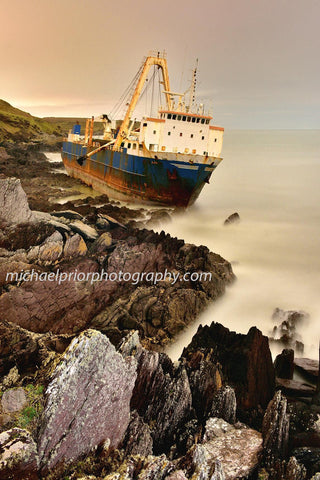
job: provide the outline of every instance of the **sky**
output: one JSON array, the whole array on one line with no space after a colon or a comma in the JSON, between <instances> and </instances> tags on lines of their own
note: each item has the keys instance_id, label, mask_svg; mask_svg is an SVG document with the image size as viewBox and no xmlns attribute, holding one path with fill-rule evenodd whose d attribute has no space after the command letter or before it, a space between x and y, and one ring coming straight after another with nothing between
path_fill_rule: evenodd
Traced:
<instances>
[{"instance_id":1,"label":"sky","mask_svg":"<svg viewBox=\"0 0 320 480\"><path fill-rule=\"evenodd\" d=\"M120 0L0 0L1 21L0 36L1 54L0 97L17 107L39 116L90 116L110 112L136 73L144 56L151 50L166 50L172 91L187 90L196 58L199 58L198 71L197 98L212 111L215 124L230 128L320 129L320 0Z\"/></svg>"}]
</instances>

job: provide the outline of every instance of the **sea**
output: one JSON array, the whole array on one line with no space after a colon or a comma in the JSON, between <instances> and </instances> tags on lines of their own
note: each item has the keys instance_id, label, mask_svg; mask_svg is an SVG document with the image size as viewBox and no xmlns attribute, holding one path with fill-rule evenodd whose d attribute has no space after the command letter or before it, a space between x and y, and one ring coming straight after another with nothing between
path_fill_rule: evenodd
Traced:
<instances>
[{"instance_id":1,"label":"sea","mask_svg":"<svg viewBox=\"0 0 320 480\"><path fill-rule=\"evenodd\" d=\"M216 321L238 333L247 333L251 326L256 326L266 335L270 335L276 322L271 318L275 309L303 311L309 313L309 320L304 321L297 330L304 344L304 352L296 355L317 359L320 336L320 130L227 130L224 135L223 160L211 177L210 184L205 186L196 203L185 212L173 215L172 221L157 228L193 244L206 246L212 251L219 254L230 262L237 279L220 299L211 303L194 323L190 325L165 350L173 360L177 360L196 332L200 324L204 325ZM84 186L80 194L61 199L61 203L84 196L93 195L91 188ZM240 214L240 223L224 226L224 220L235 211ZM62 161L59 153L48 154L48 160L52 162ZM273 357L283 348L271 346Z\"/></svg>"},{"instance_id":2,"label":"sea","mask_svg":"<svg viewBox=\"0 0 320 480\"><path fill-rule=\"evenodd\" d=\"M239 333L247 333L251 326L256 326L266 335L270 335L276 322L271 318L275 308L304 311L310 315L309 320L305 320L297 330L305 346L304 352L295 355L318 359L320 332L320 130L295 130L259 131L238 130L224 132L223 160L211 177L210 184L205 186L197 202L186 212L174 216L172 222L161 227L164 231L189 243L208 246L210 250L230 261L237 279L223 297L206 308L199 318L176 338L175 342L169 345L166 351L173 360L179 359L183 349L190 341L200 325L210 324L213 320ZM233 212L239 212L241 222L225 226L223 221ZM272 347L273 356L282 351L280 347Z\"/></svg>"}]
</instances>

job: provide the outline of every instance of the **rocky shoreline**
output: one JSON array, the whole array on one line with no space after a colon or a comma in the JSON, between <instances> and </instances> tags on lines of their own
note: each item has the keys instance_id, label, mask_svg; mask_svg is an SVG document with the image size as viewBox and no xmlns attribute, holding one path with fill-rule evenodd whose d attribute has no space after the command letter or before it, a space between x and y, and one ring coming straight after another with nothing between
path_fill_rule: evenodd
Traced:
<instances>
[{"instance_id":1,"label":"rocky shoreline","mask_svg":"<svg viewBox=\"0 0 320 480\"><path fill-rule=\"evenodd\" d=\"M246 335L234 333L214 322L210 326L200 327L178 362L173 363L162 348L198 316L209 303L222 295L235 278L230 263L204 246L197 247L165 234L154 233L150 228L168 217L168 211L133 210L110 201L104 196L83 199L62 205L51 200L80 190L81 183L62 174L54 174L43 153L45 146L29 144L17 145L4 144L0 149L0 299L0 373L1 377L0 440L0 479L65 479L144 480L228 480L241 478L267 480L297 480L320 476L320 457L319 394L316 388L319 367L317 362L295 360L293 350L285 350L273 363L267 338L254 326ZM92 276L120 271L132 274L144 272L145 276L135 284L121 279L91 282ZM180 279L173 284L167 277L155 283L147 279L154 272L170 272ZM294 367L309 378L309 390L293 378ZM212 272L211 280L191 280L189 273ZM71 275L76 271L84 276L76 281ZM57 282L58 275L65 275L69 281Z\"/></svg>"}]
</instances>

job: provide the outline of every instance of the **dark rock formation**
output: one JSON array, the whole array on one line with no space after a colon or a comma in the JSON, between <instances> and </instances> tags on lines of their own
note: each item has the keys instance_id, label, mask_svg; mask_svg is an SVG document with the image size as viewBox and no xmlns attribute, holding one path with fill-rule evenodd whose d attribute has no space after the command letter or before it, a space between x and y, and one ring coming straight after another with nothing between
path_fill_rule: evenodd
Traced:
<instances>
[{"instance_id":1,"label":"dark rock formation","mask_svg":"<svg viewBox=\"0 0 320 480\"><path fill-rule=\"evenodd\" d=\"M302 374L308 378L312 380L317 380L319 373L319 361L306 358L296 358L294 361L294 367Z\"/></svg>"},{"instance_id":2,"label":"dark rock formation","mask_svg":"<svg viewBox=\"0 0 320 480\"><path fill-rule=\"evenodd\" d=\"M129 423L129 406L136 375L136 363L133 358L129 358L125 361L103 334L89 329L72 342L55 371L46 393L46 404L41 424L41 430L39 438L39 455L42 468L51 468L62 461L69 462L76 459L81 455L89 452L100 443L109 439L111 446L118 446L123 437Z\"/></svg>"},{"instance_id":3,"label":"dark rock formation","mask_svg":"<svg viewBox=\"0 0 320 480\"><path fill-rule=\"evenodd\" d=\"M278 377L284 379L293 379L294 363L294 351L291 349L284 349L281 354L278 355L275 360L274 364L276 377Z\"/></svg>"},{"instance_id":4,"label":"dark rock formation","mask_svg":"<svg viewBox=\"0 0 320 480\"><path fill-rule=\"evenodd\" d=\"M272 360L267 338L256 328L252 326L247 335L239 334L230 331L221 325L213 322L210 326L199 327L197 332L189 346L184 349L183 356L189 361L198 350L205 351L212 349L214 357L221 365L224 378L235 390L237 400L237 404L240 409L246 409L255 408L259 406L265 407L273 395L275 386L274 371Z\"/></svg>"},{"instance_id":5,"label":"dark rock formation","mask_svg":"<svg viewBox=\"0 0 320 480\"><path fill-rule=\"evenodd\" d=\"M316 390L314 386L301 382L295 380L291 380L278 378L276 380L276 385L280 388L282 392L288 396L299 397L311 397L315 394Z\"/></svg>"},{"instance_id":6,"label":"dark rock formation","mask_svg":"<svg viewBox=\"0 0 320 480\"><path fill-rule=\"evenodd\" d=\"M232 224L237 223L240 221L240 217L238 213L236 212L232 214L224 221L224 225L228 225Z\"/></svg>"},{"instance_id":7,"label":"dark rock formation","mask_svg":"<svg viewBox=\"0 0 320 480\"><path fill-rule=\"evenodd\" d=\"M304 466L307 472L307 477L309 478L314 475L318 472L320 472L320 448L301 447L294 449L292 453L300 464Z\"/></svg>"}]
</instances>

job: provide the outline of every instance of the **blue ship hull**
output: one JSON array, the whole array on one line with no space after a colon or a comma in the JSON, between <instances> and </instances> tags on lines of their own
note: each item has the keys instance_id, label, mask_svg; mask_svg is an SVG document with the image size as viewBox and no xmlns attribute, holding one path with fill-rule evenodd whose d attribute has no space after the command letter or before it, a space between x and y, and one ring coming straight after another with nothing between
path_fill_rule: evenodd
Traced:
<instances>
[{"instance_id":1,"label":"blue ship hull","mask_svg":"<svg viewBox=\"0 0 320 480\"><path fill-rule=\"evenodd\" d=\"M88 148L79 143L65 141L62 148L62 158L66 169L70 176L78 178L95 189L114 198L126 201L167 206L187 207L195 202L205 184L209 182L212 173L221 159L216 159L210 164L184 162L179 160L172 160L152 158L127 154L126 149L115 151L107 149L101 150L90 157L80 158L91 152L95 147Z\"/></svg>"}]
</instances>

